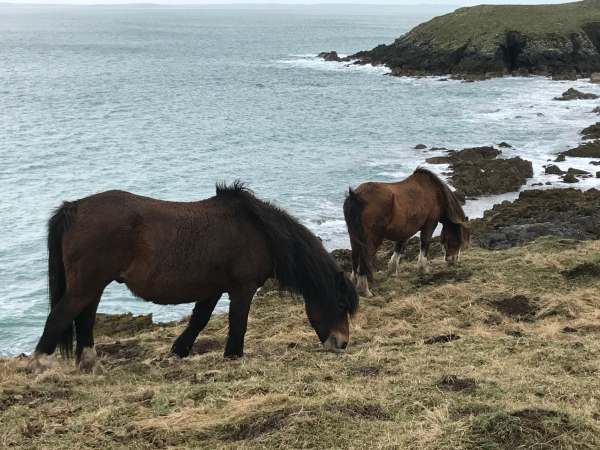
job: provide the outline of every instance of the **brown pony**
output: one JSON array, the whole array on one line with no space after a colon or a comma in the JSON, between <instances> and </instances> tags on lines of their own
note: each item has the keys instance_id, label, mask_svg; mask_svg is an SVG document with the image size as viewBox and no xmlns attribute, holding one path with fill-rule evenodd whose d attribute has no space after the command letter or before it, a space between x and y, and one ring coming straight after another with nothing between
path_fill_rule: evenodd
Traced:
<instances>
[{"instance_id":1,"label":"brown pony","mask_svg":"<svg viewBox=\"0 0 600 450\"><path fill-rule=\"evenodd\" d=\"M276 278L283 287L304 297L307 317L326 349L345 349L349 339L348 319L357 309L358 297L354 287L322 245L318 238L284 211L257 198L239 182L231 186L217 185L216 196L205 200L187 203L162 201L121 191L109 191L63 204L49 220L48 229L50 312L30 366L34 371L43 369L57 345L68 358L72 353L74 331L76 342L75 358L81 370L92 370L95 364L93 329L97 307L104 288L113 281L126 284L135 295L158 304L196 303L188 326L172 345L172 353L180 357L187 356L197 336L206 325L222 293L227 292L230 296L228 337L224 357L242 357L249 308L255 291L270 277Z\"/></svg>"},{"instance_id":2,"label":"brown pony","mask_svg":"<svg viewBox=\"0 0 600 450\"><path fill-rule=\"evenodd\" d=\"M344 204L344 214L351 242L353 275L360 293L367 296L372 296L367 283L372 280L372 261L384 238L395 241L395 251L389 263L389 271L398 273L400 259L404 252L407 240L420 230L421 247L418 262L419 268L427 270L427 255L432 235L439 221L443 224L441 239L446 252L446 261L451 264L458 260L461 248L469 244L470 235L465 214L456 196L436 175L425 169L417 168L412 175L403 181L395 183L366 182L360 185L354 190L350 189Z\"/></svg>"}]
</instances>

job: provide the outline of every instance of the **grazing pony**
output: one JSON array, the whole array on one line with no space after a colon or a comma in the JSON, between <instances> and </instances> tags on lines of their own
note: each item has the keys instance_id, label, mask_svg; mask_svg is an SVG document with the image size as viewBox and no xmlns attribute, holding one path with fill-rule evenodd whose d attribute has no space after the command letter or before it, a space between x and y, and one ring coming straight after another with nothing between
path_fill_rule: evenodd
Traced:
<instances>
[{"instance_id":1,"label":"grazing pony","mask_svg":"<svg viewBox=\"0 0 600 450\"><path fill-rule=\"evenodd\" d=\"M344 215L350 238L352 250L352 276L360 293L368 297L372 296L367 283L372 281L372 264L374 257L384 238L395 241L395 251L389 263L388 271L398 273L400 260L404 252L408 239L420 230L421 245L418 262L418 268L427 270L427 255L432 235L439 221L443 224L441 239L446 252L445 260L450 264L458 260L461 248L468 245L470 238L466 217L458 200L452 191L434 173L418 167L411 176L401 182L393 183L367 182L360 185L354 190L350 189L344 204Z\"/></svg>"},{"instance_id":2,"label":"grazing pony","mask_svg":"<svg viewBox=\"0 0 600 450\"><path fill-rule=\"evenodd\" d=\"M238 181L231 186L217 185L215 197L195 202L171 202L144 197L121 191L108 191L63 204L49 220L48 229L50 312L30 366L34 370L42 370L57 346L68 358L72 353L74 331L76 342L76 360L81 370L92 370L95 364L93 329L97 309L103 290L112 281L123 283L138 297L161 305L196 302L188 326L172 345L172 353L182 358L188 355L197 336L206 325L222 293L227 292L230 298L228 336L224 354L228 357L242 357L250 304L255 292L270 277L276 278L283 287L304 297L307 317L324 347L331 350L344 349L349 341L348 317L357 311L358 297L354 287L315 235L284 211L256 197Z\"/></svg>"}]
</instances>

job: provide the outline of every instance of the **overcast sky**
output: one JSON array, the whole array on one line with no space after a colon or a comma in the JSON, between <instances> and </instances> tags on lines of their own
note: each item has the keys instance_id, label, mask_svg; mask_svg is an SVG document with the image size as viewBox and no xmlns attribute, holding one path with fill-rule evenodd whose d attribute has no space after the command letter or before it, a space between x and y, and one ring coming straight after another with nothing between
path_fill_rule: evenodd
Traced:
<instances>
[{"instance_id":1,"label":"overcast sky","mask_svg":"<svg viewBox=\"0 0 600 450\"><path fill-rule=\"evenodd\" d=\"M336 3L340 4L375 4L398 5L417 5L421 4L434 5L448 5L465 6L479 4L501 4L505 3L514 4L520 4L565 3L565 0L495 0L429 0L425 2L418 2L414 0L24 0L12 0L4 1L0 0L0 3L27 4L136 4L154 4L173 5L192 4L196 5L209 4L332 4Z\"/></svg>"}]
</instances>

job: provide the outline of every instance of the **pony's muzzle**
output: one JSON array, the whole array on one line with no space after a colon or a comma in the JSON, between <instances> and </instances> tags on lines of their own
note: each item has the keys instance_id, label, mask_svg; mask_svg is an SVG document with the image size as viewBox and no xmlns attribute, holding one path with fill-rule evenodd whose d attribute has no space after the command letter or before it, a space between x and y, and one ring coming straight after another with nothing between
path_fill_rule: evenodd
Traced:
<instances>
[{"instance_id":1,"label":"pony's muzzle","mask_svg":"<svg viewBox=\"0 0 600 450\"><path fill-rule=\"evenodd\" d=\"M338 337L333 334L331 334L323 343L324 348L329 351L339 352L345 350L348 344L348 340Z\"/></svg>"}]
</instances>

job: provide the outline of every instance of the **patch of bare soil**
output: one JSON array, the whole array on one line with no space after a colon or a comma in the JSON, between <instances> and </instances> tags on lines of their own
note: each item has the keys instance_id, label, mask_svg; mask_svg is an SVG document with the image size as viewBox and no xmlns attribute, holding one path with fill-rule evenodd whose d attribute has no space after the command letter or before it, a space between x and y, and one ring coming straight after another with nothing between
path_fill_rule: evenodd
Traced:
<instances>
[{"instance_id":1,"label":"patch of bare soil","mask_svg":"<svg viewBox=\"0 0 600 450\"><path fill-rule=\"evenodd\" d=\"M567 279L592 278L600 278L600 263L585 262L577 265L570 269L563 271L562 273Z\"/></svg>"},{"instance_id":2,"label":"patch of bare soil","mask_svg":"<svg viewBox=\"0 0 600 450\"><path fill-rule=\"evenodd\" d=\"M463 378L456 375L444 375L436 384L437 387L443 390L456 392L458 391L469 390L475 388L477 384L476 380L467 377Z\"/></svg>"},{"instance_id":3,"label":"patch of bare soil","mask_svg":"<svg viewBox=\"0 0 600 450\"><path fill-rule=\"evenodd\" d=\"M96 349L98 356L111 360L111 362L122 361L128 362L134 359L139 359L143 357L146 351L137 339L131 339L133 340L117 341L110 343L100 343L96 344Z\"/></svg>"},{"instance_id":4,"label":"patch of bare soil","mask_svg":"<svg viewBox=\"0 0 600 450\"><path fill-rule=\"evenodd\" d=\"M213 339L204 337L200 337L193 345L189 356L202 354L211 352L216 351L221 351L224 349L225 343L217 339Z\"/></svg>"},{"instance_id":5,"label":"patch of bare soil","mask_svg":"<svg viewBox=\"0 0 600 450\"><path fill-rule=\"evenodd\" d=\"M240 420L227 424L219 426L218 432L223 435L223 440L234 441L239 441L256 438L264 434L281 429L286 426L289 416L295 412L289 409L283 409L252 415L245 417Z\"/></svg>"},{"instance_id":6,"label":"patch of bare soil","mask_svg":"<svg viewBox=\"0 0 600 450\"><path fill-rule=\"evenodd\" d=\"M460 336L452 333L451 333L444 335L440 335L434 336L429 338L424 341L424 344L428 344L445 343L460 339Z\"/></svg>"},{"instance_id":7,"label":"patch of bare soil","mask_svg":"<svg viewBox=\"0 0 600 450\"><path fill-rule=\"evenodd\" d=\"M534 301L523 295L505 296L489 299L482 299L482 302L491 306L503 314L517 321L533 321L536 315L539 310L539 306Z\"/></svg>"},{"instance_id":8,"label":"patch of bare soil","mask_svg":"<svg viewBox=\"0 0 600 450\"><path fill-rule=\"evenodd\" d=\"M509 449L516 448L533 448L547 450L559 448L558 441L565 433L578 431L579 426L568 414L556 411L534 408L528 408L509 413L504 411L478 416L474 422L471 432L473 436L470 441L472 449L487 448Z\"/></svg>"}]
</instances>

